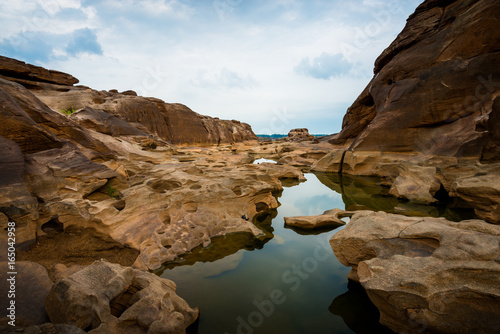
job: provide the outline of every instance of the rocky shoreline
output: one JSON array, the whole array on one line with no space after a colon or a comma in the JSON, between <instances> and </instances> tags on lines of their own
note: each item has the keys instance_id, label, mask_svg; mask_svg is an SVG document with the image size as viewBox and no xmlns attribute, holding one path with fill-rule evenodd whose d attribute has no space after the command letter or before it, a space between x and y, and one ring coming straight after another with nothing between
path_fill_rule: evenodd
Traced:
<instances>
[{"instance_id":1,"label":"rocky shoreline","mask_svg":"<svg viewBox=\"0 0 500 334\"><path fill-rule=\"evenodd\" d=\"M375 177L388 196L417 205L430 206L447 200L474 211L477 219L454 222L443 218L413 217L381 212L385 209L352 203L350 223L330 240L336 256L345 265L353 268L349 278L361 284L381 314L380 323L397 332L420 333L493 332L499 328L500 278L500 139L499 4L485 0L426 0L417 9L395 41L376 60L374 78L348 110L340 133L314 140L305 129L296 129L284 140L259 142L248 124L202 116L183 105L137 95L134 91L98 91L79 85L73 76L0 56L0 145L3 156L0 162L0 199L1 247L7 249L8 227L15 221L18 280L27 297L18 299L17 326L34 333L183 333L200 313L175 294L175 283L149 273L200 247L208 247L213 239L240 233L255 240L266 240L273 236L261 223L279 207L277 199L284 183L305 181L303 172L332 173L340 177ZM348 213L336 209L315 217L287 218L287 224L309 229L343 223L337 218ZM259 156L275 160L277 164L252 164ZM5 252L1 258L2 273L8 272ZM360 194L365 202L374 202L371 194ZM8 300L1 300L1 307L9 308ZM9 318L2 318L0 326L7 326ZM7 279L0 288L8 290Z\"/></svg>"}]
</instances>

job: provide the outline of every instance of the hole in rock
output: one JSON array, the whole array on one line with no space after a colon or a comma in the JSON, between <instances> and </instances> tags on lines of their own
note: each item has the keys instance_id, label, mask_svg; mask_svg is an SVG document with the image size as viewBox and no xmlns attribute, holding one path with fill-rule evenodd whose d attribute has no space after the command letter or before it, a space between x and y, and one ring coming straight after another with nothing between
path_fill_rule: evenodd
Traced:
<instances>
[{"instance_id":1,"label":"hole in rock","mask_svg":"<svg viewBox=\"0 0 500 334\"><path fill-rule=\"evenodd\" d=\"M135 280L126 290L112 300L110 302L110 310L112 315L118 318L130 307L136 302L137 302L138 298L133 298L138 291L142 290L142 289Z\"/></svg>"},{"instance_id":2,"label":"hole in rock","mask_svg":"<svg viewBox=\"0 0 500 334\"><path fill-rule=\"evenodd\" d=\"M268 209L269 207L266 203L262 202L260 202L255 204L256 210L258 212L260 212Z\"/></svg>"},{"instance_id":3,"label":"hole in rock","mask_svg":"<svg viewBox=\"0 0 500 334\"><path fill-rule=\"evenodd\" d=\"M168 191L182 187L182 183L178 181L170 180L159 180L159 181L148 183L148 187L149 186L154 190L159 193Z\"/></svg>"},{"instance_id":4,"label":"hole in rock","mask_svg":"<svg viewBox=\"0 0 500 334\"><path fill-rule=\"evenodd\" d=\"M232 190L235 194L237 196L241 196L242 194L241 186L237 186L232 189Z\"/></svg>"},{"instance_id":5,"label":"hole in rock","mask_svg":"<svg viewBox=\"0 0 500 334\"><path fill-rule=\"evenodd\" d=\"M451 199L448 193L445 188L441 185L439 190L435 193L433 197L437 199L441 202L447 202L451 200Z\"/></svg>"},{"instance_id":6,"label":"hole in rock","mask_svg":"<svg viewBox=\"0 0 500 334\"><path fill-rule=\"evenodd\" d=\"M64 230L64 225L60 222L59 222L58 218L53 218L41 226L42 231L46 233L55 232L63 232Z\"/></svg>"},{"instance_id":7,"label":"hole in rock","mask_svg":"<svg viewBox=\"0 0 500 334\"><path fill-rule=\"evenodd\" d=\"M126 202L123 200L118 200L118 201L113 204L113 205L118 211L122 211L126 206Z\"/></svg>"}]
</instances>

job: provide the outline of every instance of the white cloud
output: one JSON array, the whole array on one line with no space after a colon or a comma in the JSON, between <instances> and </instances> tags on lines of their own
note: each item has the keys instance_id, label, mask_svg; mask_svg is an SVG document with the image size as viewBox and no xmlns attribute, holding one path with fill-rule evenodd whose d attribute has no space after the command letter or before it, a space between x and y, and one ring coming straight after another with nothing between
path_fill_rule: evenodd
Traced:
<instances>
[{"instance_id":1,"label":"white cloud","mask_svg":"<svg viewBox=\"0 0 500 334\"><path fill-rule=\"evenodd\" d=\"M75 0L57 0L58 6L46 11L47 15L27 28L19 22L29 22L42 8L32 1L1 1L0 17L5 27L0 33L0 51L5 52L3 45L10 45L10 51L4 54L73 74L85 85L98 89L134 89L143 94L158 97L170 102L184 103L199 113L249 122L256 129L282 129L285 133L292 127L309 127L312 132L339 131L342 117L346 109L363 89L371 77L374 60L402 28L407 17L421 0L392 1L405 9L405 13L391 12L391 5L380 6L380 0L359 0L350 2L274 0L239 1L225 0L233 9L222 21L211 1L203 2L172 0L87 0L83 2ZM69 57L66 49L78 31L88 32L81 39L94 54L75 52ZM33 38L21 48L15 46L27 30L31 31ZM292 117L280 121L276 113L284 108ZM296 73L295 69L302 62L302 70L307 76ZM320 80L313 78L323 76L330 80Z\"/></svg>"}]
</instances>

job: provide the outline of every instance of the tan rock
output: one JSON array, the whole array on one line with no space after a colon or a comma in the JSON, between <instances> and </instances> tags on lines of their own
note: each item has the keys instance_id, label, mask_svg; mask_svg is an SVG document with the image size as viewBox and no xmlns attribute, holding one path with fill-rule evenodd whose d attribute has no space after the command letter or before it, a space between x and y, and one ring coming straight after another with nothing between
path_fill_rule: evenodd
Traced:
<instances>
[{"instance_id":1,"label":"tan rock","mask_svg":"<svg viewBox=\"0 0 500 334\"><path fill-rule=\"evenodd\" d=\"M440 188L441 184L439 180L436 177L436 167L411 166L407 165L401 165L399 174L392 185L389 194L393 195L400 198L404 198L416 203L430 203L437 202L437 199L433 197Z\"/></svg>"},{"instance_id":2,"label":"tan rock","mask_svg":"<svg viewBox=\"0 0 500 334\"><path fill-rule=\"evenodd\" d=\"M467 332L489 333L500 325L497 305L500 300L500 267L498 261L500 234L500 227L480 220L472 220L455 223L442 218L413 218L379 212L365 212L355 213L346 227L334 235L330 241L335 254L341 263L353 268L349 277L360 282L367 291L370 298L381 312L381 323L397 332L406 331L412 333L425 332L454 333L462 331Z\"/></svg>"},{"instance_id":3,"label":"tan rock","mask_svg":"<svg viewBox=\"0 0 500 334\"><path fill-rule=\"evenodd\" d=\"M196 320L199 314L198 309L192 309L185 301L175 294L176 287L173 282L150 273L140 271L103 261L98 261L70 276L55 283L46 299L46 309L52 322L70 324L86 330L90 329L90 333L185 333L185 329Z\"/></svg>"},{"instance_id":4,"label":"tan rock","mask_svg":"<svg viewBox=\"0 0 500 334\"><path fill-rule=\"evenodd\" d=\"M324 212L323 214L314 216L306 216L284 217L285 222L285 226L296 227L304 229L315 229L329 227L338 227L347 224L340 218L349 216L353 213L338 209L333 209Z\"/></svg>"},{"instance_id":5,"label":"tan rock","mask_svg":"<svg viewBox=\"0 0 500 334\"><path fill-rule=\"evenodd\" d=\"M314 136L310 135L307 128L300 128L298 129L294 129L290 130L286 138L287 141L303 141L310 140L314 139Z\"/></svg>"},{"instance_id":6,"label":"tan rock","mask_svg":"<svg viewBox=\"0 0 500 334\"><path fill-rule=\"evenodd\" d=\"M8 262L0 262L0 269L2 273L0 284L0 291L3 297L0 300L0 305L3 311L0 317L0 326L5 325L12 320L6 317L10 312L6 311L9 306L11 300L15 301L15 308L14 312L16 328L17 327L45 324L49 320L45 311L44 302L45 298L48 294L53 284L45 268L37 263L22 261L16 261L14 272L18 273L10 276L8 273L14 271L9 268ZM7 298L12 290L14 295L10 298ZM13 289L10 288L10 283L14 283Z\"/></svg>"}]
</instances>

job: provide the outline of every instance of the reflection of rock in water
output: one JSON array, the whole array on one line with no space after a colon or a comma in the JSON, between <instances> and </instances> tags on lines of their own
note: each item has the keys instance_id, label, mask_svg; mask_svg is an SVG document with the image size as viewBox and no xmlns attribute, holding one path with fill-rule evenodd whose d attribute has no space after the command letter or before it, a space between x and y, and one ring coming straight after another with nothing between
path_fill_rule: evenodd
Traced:
<instances>
[{"instance_id":1,"label":"reflection of rock in water","mask_svg":"<svg viewBox=\"0 0 500 334\"><path fill-rule=\"evenodd\" d=\"M242 249L251 250L262 249L265 244L274 237L271 225L271 221L277 214L277 210L272 210L266 214L257 215L254 220L254 224L265 233L265 239L256 239L251 233L237 233L229 234L225 236L212 238L211 243L208 247L199 246L192 251L179 257L177 260L165 263L156 273L161 274L164 270L174 268L178 266L188 265L192 265L198 262L214 262L234 254ZM230 269L231 265L235 268L239 262L240 258L235 257L228 260L225 267L217 272L211 273L205 276L213 276Z\"/></svg>"},{"instance_id":2,"label":"reflection of rock in water","mask_svg":"<svg viewBox=\"0 0 500 334\"><path fill-rule=\"evenodd\" d=\"M399 199L389 194L389 187L383 185L383 180L375 177L357 176L349 176L336 173L326 173L314 172L321 183L338 193L340 193L345 204L345 210L353 211L358 210L365 210L382 211L390 213L396 213L409 216L419 216L444 217L453 221L457 221L476 218L473 209L464 202L456 198L450 198L439 193L439 202L427 205L423 204L415 203L405 200Z\"/></svg>"},{"instance_id":3,"label":"reflection of rock in water","mask_svg":"<svg viewBox=\"0 0 500 334\"><path fill-rule=\"evenodd\" d=\"M24 251L18 251L17 255L17 259L21 261L31 261L39 263L46 267L51 275L53 274L53 263L60 263L68 266L75 265L91 265L95 260L105 259L111 262L120 264L124 266L131 266L139 254L137 250L125 247L104 234L98 232L92 228L79 228L74 226L70 226L63 231L59 231L55 229L45 229L48 233L37 238L37 243L28 250Z\"/></svg>"},{"instance_id":4,"label":"reflection of rock in water","mask_svg":"<svg viewBox=\"0 0 500 334\"><path fill-rule=\"evenodd\" d=\"M379 323L379 317L380 315L378 310L369 299L365 291L361 285L349 280L348 287L349 290L345 293L335 298L329 308L329 311L334 314L341 316L348 327L356 333L361 334L385 333L389 334L393 332Z\"/></svg>"}]
</instances>

